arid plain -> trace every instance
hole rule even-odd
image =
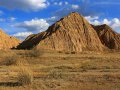
[[[88,51],[80,53],[70,52],[60,52],[52,51],[38,50],[40,51],[33,49],[35,50],[23,50],[3,51],[0,55],[0,90],[108,90],[106,89],[113,90],[120,90],[120,52],[90,52]]]

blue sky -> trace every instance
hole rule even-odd
[[[23,39],[29,35],[34,33],[38,33],[45,30],[52,24],[58,20],[62,17],[65,16],[71,12],[75,11],[78,12],[84,16],[91,24],[98,25],[103,24],[107,24],[112,27],[115,31],[120,33],[120,0],[0,0],[0,28],[4,30],[4,32],[8,33],[10,35]]]

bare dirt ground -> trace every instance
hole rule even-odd
[[[62,53],[64,52],[44,51],[40,51],[39,53],[35,51],[19,50],[15,50],[11,51],[0,51],[0,90],[120,90],[120,52],[89,52],[77,53],[71,52],[73,53],[66,52]],[[22,70],[22,76],[20,73]]]

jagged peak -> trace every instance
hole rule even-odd
[[[51,26],[43,33],[38,34],[34,36],[30,36],[22,43],[16,48],[21,49],[31,49],[35,47],[39,48],[43,48],[47,49],[65,51],[72,51],[81,52],[83,50],[103,50],[104,47],[100,41],[98,36],[94,29],[93,29],[87,20],[85,20],[83,16],[76,12],[73,12],[68,15],[62,18]]]
[[[110,49],[114,49],[119,50],[120,48],[120,34],[116,32],[109,26],[105,24],[97,26],[93,26],[97,33],[100,39],[103,44],[104,45]]]
[[[97,26],[93,25],[93,26],[98,27],[108,28],[109,26],[109,28],[111,27],[106,24],[101,24],[103,25],[95,25]]]
[[[120,34],[118,33],[114,30],[108,25],[106,24],[102,24],[104,25],[100,25],[96,26],[92,25],[95,30],[99,32],[104,31],[102,32],[110,33],[118,35]]]
[[[62,20],[67,19],[68,19],[72,17],[74,17],[75,19],[75,15],[77,19],[77,15],[78,16],[84,17],[77,12],[71,12],[71,13],[66,16],[65,16],[56,22],[64,21]]]
[[[98,26],[92,25],[92,26],[97,29],[98,27],[98,30],[106,30],[113,31],[111,27],[110,26],[106,24],[101,24],[103,25],[96,25]]]
[[[74,15],[81,15],[77,12],[72,12],[67,16]]]
[[[90,24],[94,27],[105,27],[109,25],[106,24],[96,25]]]
[[[80,18],[84,19],[84,17],[77,12],[71,12],[71,13],[66,16],[65,16],[50,26],[46,31],[48,32],[52,32],[56,31],[59,27],[63,27],[64,28],[62,24],[64,24],[60,22],[69,22],[69,20],[71,24],[73,20],[74,21],[75,21],[78,19],[79,21]],[[72,19],[72,21],[70,20]],[[74,20],[75,18],[76,20]],[[54,28],[54,29],[53,30],[53,28]]]

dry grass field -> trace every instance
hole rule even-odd
[[[8,51],[0,51],[0,90],[120,90],[120,52],[84,52],[80,53],[70,52],[61,52],[37,50],[30,51],[26,50],[12,50]]]

